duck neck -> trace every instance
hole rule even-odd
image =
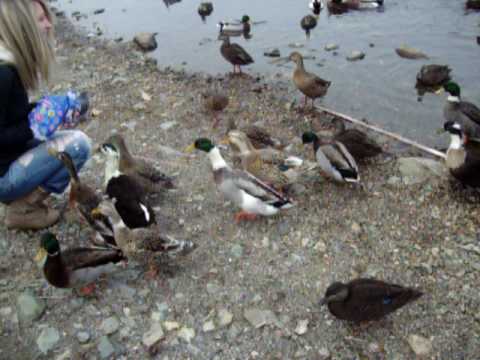
[[[297,70],[305,71],[303,59],[302,58],[298,58],[296,62]]]
[[[463,143],[461,139],[461,137],[456,134],[452,134],[451,137],[451,142],[449,148],[449,150],[459,150],[463,148]]]
[[[120,176],[121,174],[119,170],[119,157],[117,156],[110,156],[106,158],[105,171],[105,185],[109,182],[111,178]]]
[[[459,103],[460,101],[460,97],[458,96],[449,95],[447,99],[450,103]]]
[[[221,155],[219,149],[215,147],[209,151],[208,154],[212,167],[213,171],[223,168],[227,167],[227,164]]]
[[[316,154],[321,144],[320,141],[321,140],[317,137],[315,137],[313,141],[313,145],[314,153]]]
[[[118,150],[120,155],[119,159],[119,163],[128,166],[134,163],[134,159],[132,155],[130,153],[126,145],[123,140],[118,144]]]

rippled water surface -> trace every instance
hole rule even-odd
[[[223,60],[219,52],[218,30],[216,24],[219,20],[238,19],[247,13],[253,21],[267,21],[252,27],[253,37],[248,40],[238,37],[233,40],[243,46],[255,58],[255,63],[244,70],[253,74],[261,73],[272,79],[279,73],[282,79],[290,79],[293,65],[279,66],[270,64],[271,59],[263,56],[264,51],[276,47],[284,57],[293,50],[288,45],[296,42],[305,46],[298,51],[317,57],[306,62],[307,68],[333,83],[323,102],[325,106],[358,118],[366,117],[372,122],[429,145],[439,144],[443,140],[436,132],[442,125],[442,109],[444,98],[427,93],[422,102],[418,102],[415,87],[415,77],[422,64],[434,63],[451,65],[454,79],[462,86],[462,96],[480,106],[480,46],[475,42],[480,33],[480,13],[465,13],[463,0],[386,0],[383,11],[372,10],[351,12],[340,16],[330,16],[325,9],[320,15],[318,24],[308,41],[299,24],[301,18],[309,13],[308,1],[294,0],[247,0],[235,1],[223,0],[213,1],[214,11],[203,23],[196,11],[200,1],[184,0],[178,2],[155,0],[60,0],[54,4],[69,15],[76,10],[89,16],[85,19],[74,21],[90,32],[98,26],[102,29],[105,37],[131,39],[136,32],[145,31],[158,32],[159,47],[153,54],[162,66],[172,65],[177,66],[184,62],[186,71],[201,71],[215,74],[231,71],[231,66]],[[403,43],[421,50],[430,56],[430,60],[409,60],[400,58],[393,50]],[[345,58],[353,49],[366,52],[365,60],[350,63]],[[324,50],[325,44],[337,43],[339,47],[337,56]],[[92,13],[98,8],[105,8],[105,12],[96,16]]]

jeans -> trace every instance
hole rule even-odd
[[[89,157],[91,149],[91,142],[87,135],[78,130],[57,130],[48,141],[42,142],[35,139],[28,143],[29,150],[23,154],[14,162],[10,165],[9,169],[0,180],[0,202],[8,202],[22,197],[30,193],[39,186],[49,193],[60,193],[64,192],[68,185],[70,180],[69,174],[61,161],[54,157],[48,154],[48,148],[52,147],[59,151],[65,151],[71,156],[78,172]]]

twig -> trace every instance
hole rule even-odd
[[[364,122],[351,117],[347,115],[343,114],[337,112],[320,106],[316,106],[317,109],[323,112],[340,118],[355,124],[362,126],[371,130],[377,132],[394,139],[398,141],[412,146],[423,151],[438,157],[445,159],[446,155],[442,152],[437,150],[421,144],[397,134],[387,131],[376,126],[368,124]]]

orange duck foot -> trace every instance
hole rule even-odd
[[[89,296],[93,294],[95,292],[96,288],[96,284],[94,283],[87,285],[79,289],[79,294],[82,296]]]
[[[242,211],[235,215],[235,222],[238,224],[240,221],[245,220],[249,220],[251,221],[256,219],[258,215]]]

